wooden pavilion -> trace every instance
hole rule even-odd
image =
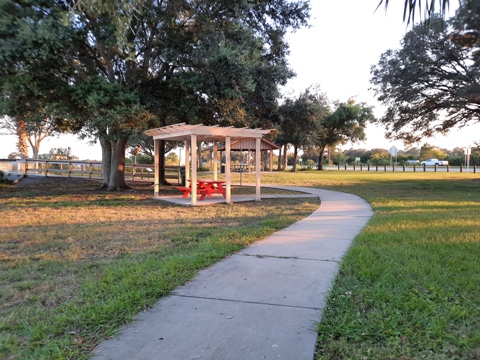
[[[251,152],[256,152],[256,146],[255,139],[242,139],[231,142],[231,151],[249,152],[247,157],[248,163],[247,172],[250,172],[250,164]],[[273,143],[261,137],[260,150],[261,154],[269,153],[269,164],[268,168],[271,173],[273,169],[273,150],[278,150],[281,148]],[[221,152],[225,151],[224,145],[216,150]],[[213,152],[213,148],[206,149]],[[260,157],[263,158],[263,156]]]
[[[260,201],[260,170],[261,142],[263,136],[271,132],[271,130],[227,127],[198,125],[190,125],[182,123],[169,126],[147,130],[145,134],[153,137],[155,146],[154,163],[155,170],[154,191],[154,197],[159,197],[159,145],[161,140],[185,141],[186,150],[185,153],[185,165],[186,179],[190,180],[191,184],[191,205],[194,206],[197,202],[197,153],[196,151],[198,142],[213,142],[214,163],[217,163],[218,142],[221,142],[225,144],[224,148],[225,152],[225,170],[226,184],[225,201],[231,203],[231,146],[232,142],[244,139],[250,139],[255,141],[255,149],[256,201]],[[213,166],[213,180],[217,180],[217,167]],[[190,149],[194,149],[191,152],[191,160],[190,157]]]

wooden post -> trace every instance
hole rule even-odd
[[[154,197],[158,197],[159,195],[160,172],[160,140],[156,139],[154,139]]]
[[[187,183],[187,181],[191,180],[190,171],[190,154],[191,142],[190,140],[186,140],[185,147],[185,170],[186,184],[184,185],[188,186]]]
[[[225,142],[225,166],[226,188],[226,193],[225,195],[226,203],[231,203],[231,137],[226,137]]]
[[[218,159],[218,143],[215,141],[213,144],[213,178],[214,180],[218,180],[218,171],[217,167]]]
[[[195,206],[197,201],[197,137],[194,133],[191,136],[191,202],[192,206]]]
[[[261,200],[260,187],[260,180],[261,174],[260,170],[261,144],[261,139],[257,137],[256,142],[256,154],[255,152],[256,158],[255,164],[256,168],[256,195],[255,199],[256,201],[260,201]]]
[[[460,168],[460,173],[464,172],[463,171],[463,166],[461,163]]]
[[[271,147],[270,152],[270,165],[269,163],[270,167],[269,172],[272,172],[273,170],[273,150]]]
[[[47,177],[48,169],[48,162],[46,159],[45,164],[45,177]]]
[[[434,167],[434,172],[437,172],[437,164],[435,164]]]
[[[71,161],[68,161],[68,176],[70,179],[71,175],[71,171],[72,173],[71,168]]]

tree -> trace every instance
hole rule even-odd
[[[280,140],[284,143],[288,143],[292,144],[294,148],[293,161],[293,167],[292,171],[296,172],[296,167],[298,151],[301,148],[310,144],[310,137],[316,128],[316,125],[319,120],[326,112],[328,108],[326,98],[324,94],[320,92],[318,87],[310,87],[305,90],[295,99],[291,99],[287,98],[280,108],[280,113],[282,117],[281,127],[282,131]]]
[[[288,28],[295,28],[304,24],[308,13],[307,3],[265,0],[253,2],[240,2],[203,0],[198,2],[184,1],[135,1],[128,4],[120,3],[106,3],[106,7],[93,1],[87,1],[79,7],[72,21],[78,29],[84,29],[90,36],[85,38],[83,48],[87,59],[94,59],[95,71],[110,82],[119,84],[125,93],[134,91],[138,99],[137,104],[152,115],[155,126],[163,126],[180,122],[245,126],[251,125],[253,121],[254,105],[258,105],[259,90],[269,88],[261,85],[266,81],[273,89],[291,75],[286,71],[284,34]],[[95,130],[96,124],[90,127],[100,138],[105,153],[120,141],[117,154],[112,154],[112,158],[118,157],[129,136],[143,128],[150,127],[146,123],[136,122],[137,127],[123,126],[122,132],[115,131],[118,135],[106,138]],[[125,186],[117,176],[115,182],[111,176],[120,168],[113,166],[108,188],[112,189]],[[164,160],[164,142],[160,142],[160,161]],[[262,71],[271,75],[267,77],[255,76]],[[128,26],[123,26],[126,19]],[[260,105],[265,102],[260,98]]]
[[[27,159],[29,154],[28,149],[28,144],[29,140],[25,121],[22,118],[14,123],[15,127],[12,127],[12,133],[17,135],[18,140],[17,141],[17,148],[23,159]],[[3,119],[7,119],[5,116]],[[6,122],[2,123],[6,125]]]
[[[390,163],[391,155],[388,150],[384,149],[376,148],[378,149],[372,149],[371,152],[371,156],[369,162],[372,165],[389,165]]]
[[[420,148],[420,157],[419,155],[420,160],[425,160],[429,158],[445,159],[447,155],[447,154],[444,150],[437,148],[439,147],[428,145],[430,144],[426,143]]]
[[[42,58],[51,58],[56,66],[48,66],[55,79],[68,79],[59,92],[73,102],[69,108],[72,115],[83,128],[83,136],[96,136],[100,142],[105,173],[104,184],[110,190],[126,187],[124,176],[125,150],[129,137],[151,127],[157,127],[181,122],[243,126],[257,126],[274,122],[279,118],[274,111],[279,84],[283,84],[294,74],[288,69],[286,58],[288,47],[285,41],[286,31],[305,25],[309,15],[309,4],[303,0],[293,1],[282,0],[234,1],[227,0],[171,1],[140,0],[128,2],[119,2],[86,0],[70,3],[59,0],[38,0],[14,2],[6,0],[8,20],[15,23],[5,28],[5,39],[10,44],[22,44],[17,48],[30,50],[24,55],[14,46],[8,47],[6,69],[12,71],[19,59],[26,65],[30,65],[28,59],[36,59],[29,41],[22,31],[9,31],[10,28],[28,29],[34,18],[36,27],[49,23],[54,31],[42,28],[48,36],[40,41]],[[165,149],[163,141],[160,148],[160,161],[164,160]]]
[[[134,134],[129,137],[128,146],[132,151],[135,149],[140,148],[140,153],[148,156],[154,159],[154,143],[153,138],[142,133],[138,134]],[[179,147],[183,147],[185,143],[177,141],[165,141],[165,153],[169,152],[173,149]]]
[[[386,126],[388,137],[403,140],[407,143],[417,142],[424,136],[428,137],[438,132],[444,134],[454,127],[461,127],[474,122],[478,122],[480,118],[480,84],[478,80],[480,75],[480,24],[477,19],[480,15],[480,4],[472,0],[466,0],[461,6],[452,20],[448,22],[445,31],[442,19],[434,18],[429,28],[421,24],[409,31],[403,39],[401,50],[389,50],[382,55],[378,64],[371,69],[371,82],[378,99],[387,107],[386,113],[378,122]],[[461,25],[465,24],[465,30]],[[477,18],[476,22],[471,19]]]
[[[7,158],[10,159],[18,159],[22,158],[22,154],[18,152],[13,152],[9,154]]]
[[[179,165],[179,160],[177,154],[174,152],[170,152],[166,157],[166,161],[167,165],[171,166],[175,166]]]
[[[360,158],[360,162],[363,163],[367,163],[367,161],[371,158],[372,154],[372,152],[364,149],[354,149],[352,148],[348,150],[343,153],[349,157],[349,161],[354,162],[356,158]]]
[[[75,160],[79,157],[72,155],[72,151],[70,147],[65,147],[67,148],[51,148],[49,152],[48,157],[49,159],[58,160]]]
[[[65,101],[65,90],[69,88],[70,77],[71,73],[66,72],[63,60],[57,56],[62,48],[69,45],[68,36],[69,30],[62,25],[61,18],[62,6],[54,6],[54,2],[40,1],[35,4],[25,1],[13,1],[7,0],[0,3],[0,107],[1,127],[18,136],[18,147],[23,157],[28,157],[28,142],[32,148],[34,158],[38,159],[39,149],[41,141],[55,132],[65,131],[71,129],[71,125],[66,119],[66,114],[62,105]]]
[[[338,165],[343,164],[345,164],[348,160],[348,156],[343,154],[342,150],[339,148],[335,148],[333,152],[331,154],[331,158],[334,164]]]
[[[38,161],[41,142],[47,137],[51,136],[55,131],[55,126],[50,118],[47,118],[42,121],[40,120],[34,121],[30,118],[27,120],[17,118],[15,119],[5,116],[0,121],[0,128],[4,128],[11,134],[17,135],[18,139],[18,148],[23,158],[28,158],[28,144],[32,149],[34,159]]]
[[[315,132],[312,136],[312,141],[318,149],[319,153],[318,171],[323,169],[322,159],[325,148],[347,143],[349,141],[353,142],[360,141],[365,139],[365,128],[368,121],[373,121],[374,119],[372,108],[363,103],[355,104],[354,100],[350,100],[346,103],[337,103],[335,109],[332,113],[325,117],[320,118],[317,123]]]
[[[141,103],[136,89],[127,89],[123,84],[109,81],[102,76],[93,77],[76,87],[76,95],[83,108],[82,116],[87,118],[82,131],[99,139],[102,149],[103,187],[109,190],[123,189],[127,188],[124,175],[125,167],[125,155],[128,139],[131,134],[141,132],[154,117],[145,108]]]
[[[438,0],[438,7],[436,7],[436,0],[427,0],[423,3],[425,4],[424,9],[425,16],[427,19],[431,17],[436,13],[439,13],[443,18],[445,15],[450,2],[449,0]],[[407,21],[407,24],[414,23],[415,21],[415,10],[418,4],[418,11],[420,11],[420,15],[421,17],[422,5],[422,0],[410,0],[405,2],[403,17],[403,22]],[[377,9],[383,4],[385,5],[385,9],[387,9],[389,4],[389,0],[380,0]]]

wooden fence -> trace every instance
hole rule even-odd
[[[341,164],[334,166],[323,166],[327,170],[339,170],[362,171],[403,172],[428,172],[426,171],[435,172],[458,172],[462,173],[464,172],[477,173],[477,166],[475,165],[466,167],[462,165],[458,166],[441,166],[433,165],[435,166],[417,165],[370,165],[366,164],[352,165]]]
[[[43,160],[23,159],[21,160],[0,160],[0,170],[12,173],[29,175],[27,174],[31,174],[49,176],[70,177],[90,179],[102,179],[103,175],[103,168],[101,162],[78,161],[54,160]],[[125,166],[125,179],[128,181],[135,181],[154,182],[154,170],[153,165],[145,164],[135,164],[127,163]],[[175,179],[180,185],[182,182],[182,173],[184,174],[184,166],[165,166],[165,177],[168,179]]]

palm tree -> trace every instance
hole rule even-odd
[[[425,0],[423,3],[422,0],[409,0],[405,2],[403,17],[403,21],[407,21],[407,24],[414,23],[415,17],[415,11],[418,6],[418,11],[422,12],[422,5],[424,5],[425,14],[426,18],[430,18],[435,12],[439,12],[442,17],[444,16],[449,5],[450,1],[448,0]],[[386,9],[388,8],[389,2],[391,0],[380,0],[377,9],[384,3]],[[439,11],[436,5],[437,1],[439,6]]]

